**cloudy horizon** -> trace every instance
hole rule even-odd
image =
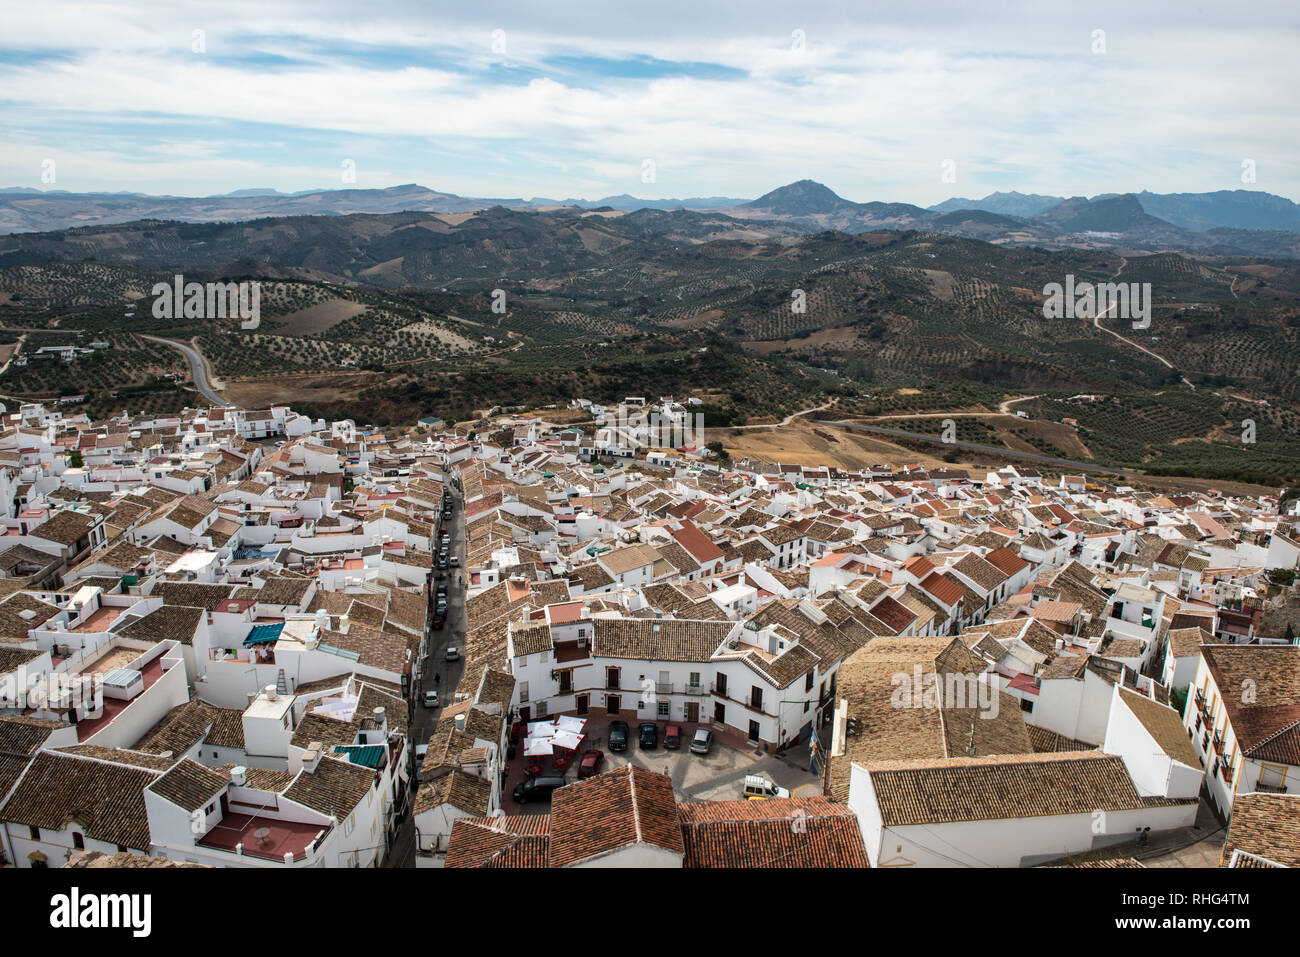
[[[932,203],[1002,191],[1063,195],[1251,189],[1300,198],[1300,123],[1285,91],[1295,88],[1296,11],[1281,2],[1246,2],[1225,11],[1171,4],[1104,4],[1075,12],[1010,1],[972,12],[956,4],[829,4],[812,13],[790,4],[659,4],[587,10],[576,4],[480,4],[469,10],[431,10],[423,3],[386,4],[381,11],[333,0],[317,3],[139,4],[128,7],[55,1],[25,10],[0,39],[0,187],[207,196],[245,189],[381,188],[413,183],[466,197],[593,199],[626,193],[646,200],[720,196],[752,198],[801,178],[822,182],[846,199]],[[1255,181],[1242,181],[1249,160]]]

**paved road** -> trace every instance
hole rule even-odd
[[[435,574],[428,590],[429,617],[426,626],[426,655],[418,664],[413,692],[414,708],[408,727],[408,740],[412,753],[418,745],[426,743],[435,727],[442,710],[423,707],[424,690],[438,690],[443,707],[448,704],[463,674],[466,624],[465,589],[459,584],[465,572],[467,548],[462,491],[451,481],[459,474],[454,470],[443,476],[453,496],[454,507],[452,520],[444,526],[451,532],[451,553],[460,557],[461,568],[449,570],[447,578],[439,581]],[[416,842],[412,793],[412,808],[394,835],[383,866],[397,868],[415,868]],[[435,630],[432,625],[437,584],[448,584],[448,615],[444,628]],[[447,662],[445,658],[447,646],[456,646],[462,655],[459,661]]]
[[[142,334],[142,338],[157,343],[165,345],[182,353],[189,363],[194,384],[198,391],[214,405],[224,407],[233,405],[220,397],[208,380],[206,367],[203,359],[199,352],[188,344],[175,340],[150,335]]]
[[[938,436],[855,422],[821,421],[819,425],[840,427],[852,430],[869,432],[954,448],[983,452],[1009,459],[1021,459],[1073,469],[1083,472],[1108,474],[1138,478],[1143,478],[1145,474],[1138,471],[1105,467],[1097,464],[1049,456],[1045,454],[1022,452],[1002,447],[964,441],[945,442]]]

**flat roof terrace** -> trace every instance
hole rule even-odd
[[[316,838],[329,830],[329,825],[283,820],[228,811],[222,820],[196,843],[200,846],[232,852],[241,844],[244,855],[283,862],[286,854],[292,854],[295,862],[307,858],[307,849]]]

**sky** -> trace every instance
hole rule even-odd
[[[625,193],[644,198],[753,197],[798,179],[817,179],[848,199],[930,203],[1006,190],[1064,195],[1256,189],[1300,200],[1299,5],[1291,0],[1060,3],[1038,0],[777,3],[716,0],[457,2],[227,0],[217,3],[7,1],[0,33],[0,186],[208,196],[246,188],[298,190],[418,184],[467,197],[589,199]]]

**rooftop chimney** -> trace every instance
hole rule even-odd
[[[319,763],[323,749],[323,743],[318,741],[312,741],[302,759],[302,770],[308,773],[313,773]]]

